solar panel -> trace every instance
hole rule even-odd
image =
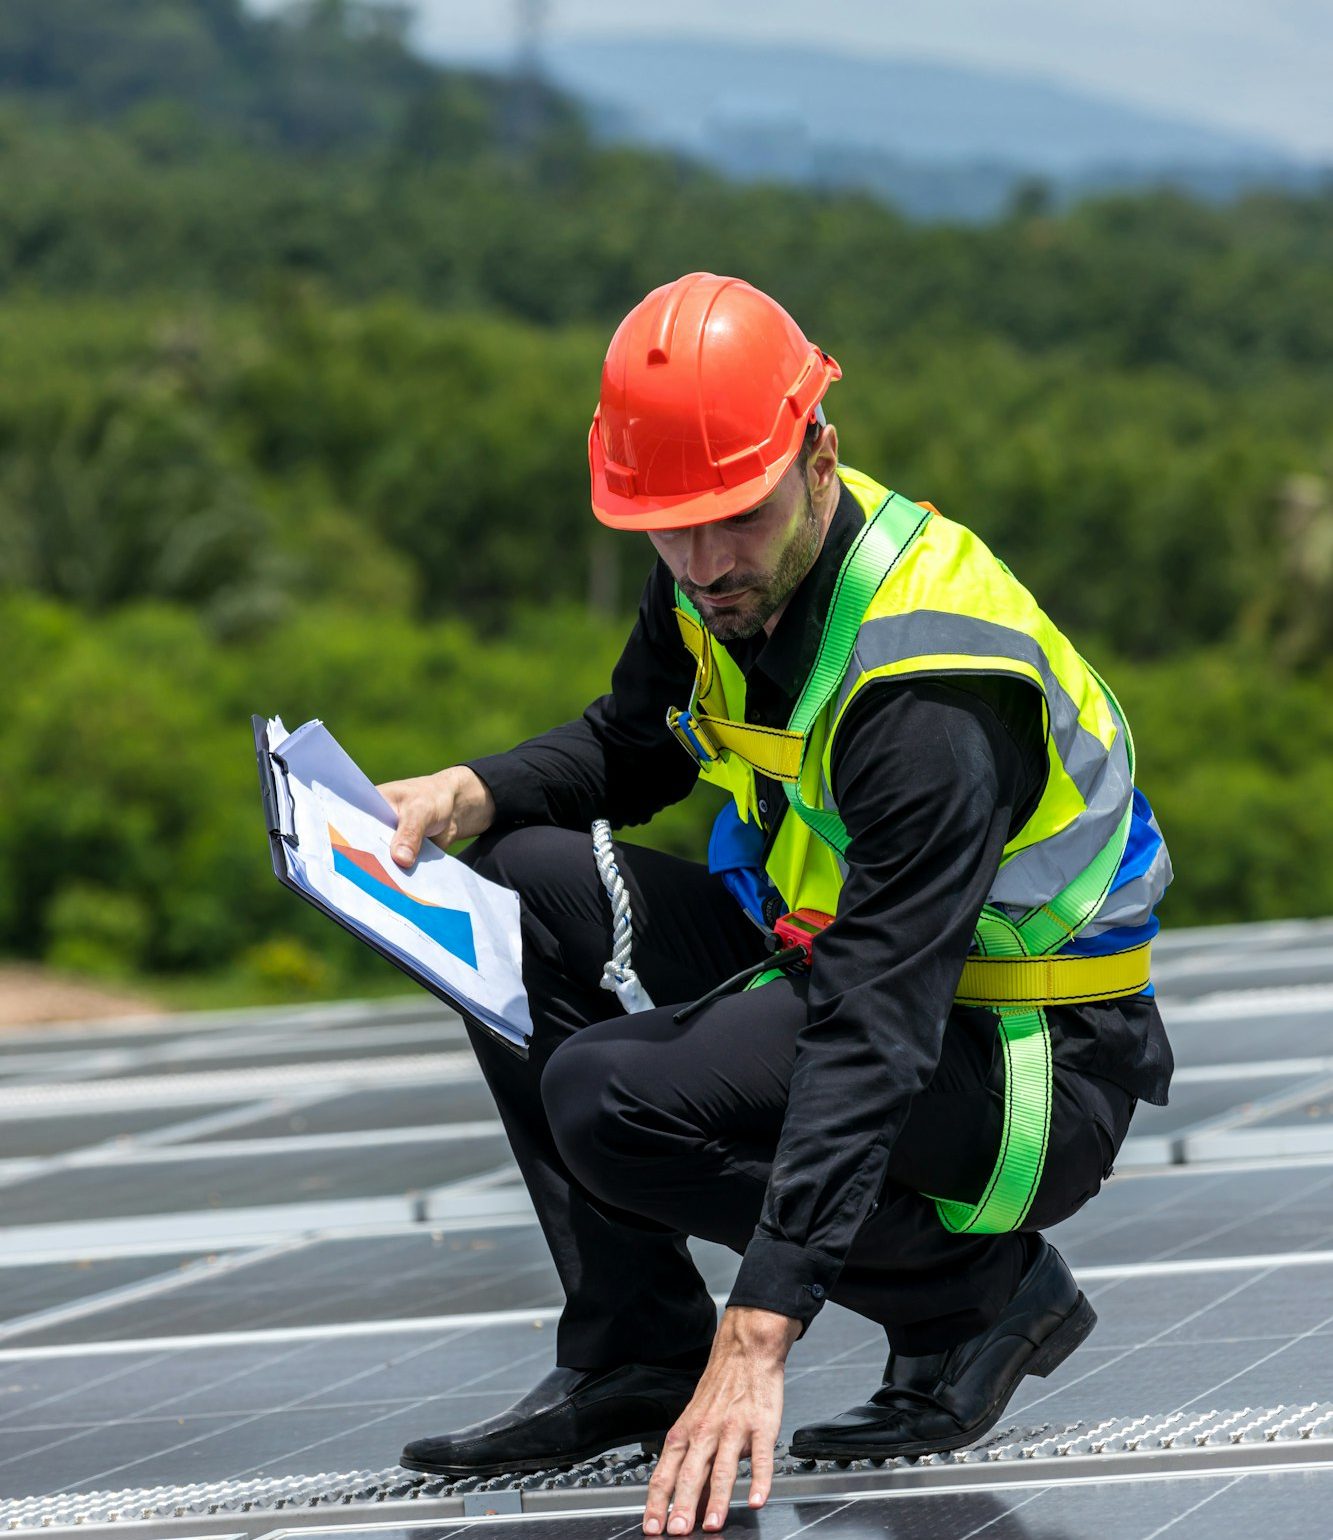
[[[0,1174],[9,1226],[0,1250],[0,1519],[11,1530],[72,1528],[166,1540],[196,1536],[395,1535],[617,1536],[637,1533],[647,1466],[632,1448],[564,1472],[456,1483],[412,1477],[395,1467],[402,1442],[493,1414],[521,1395],[553,1362],[559,1284],[459,1024],[430,1002],[412,1000],[21,1032],[0,1043]],[[1327,1533],[1333,1464],[1333,927],[1287,925],[1167,937],[1161,997],[1181,1071],[1170,1109],[1139,1108],[1118,1176],[1053,1236],[1100,1312],[1096,1334],[1050,1380],[1024,1380],[996,1431],[971,1452],[877,1466],[785,1463],[764,1514],[734,1516],[731,1528],[764,1536],[1121,1536]],[[833,1306],[792,1352],[783,1435],[874,1390],[886,1351],[880,1328]],[[710,1288],[724,1298],[737,1261],[721,1247],[694,1247]]]

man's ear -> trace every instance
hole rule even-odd
[[[812,449],[807,464],[808,485],[812,498],[817,501],[831,495],[837,497],[838,440],[836,426],[827,423],[823,428]]]

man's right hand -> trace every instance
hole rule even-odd
[[[423,841],[428,837],[444,849],[461,839],[485,833],[495,818],[495,803],[485,783],[467,766],[451,766],[434,774],[380,784],[376,788],[397,814],[396,834],[391,849],[395,863],[409,869],[417,859]]]

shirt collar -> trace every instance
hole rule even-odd
[[[760,670],[783,697],[793,698],[799,693],[811,669],[823,631],[837,578],[849,549],[866,521],[861,507],[844,482],[835,511],[816,561],[793,593],[770,638],[761,632],[746,642],[729,646],[751,685],[753,670]]]

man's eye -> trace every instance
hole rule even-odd
[[[750,510],[745,513],[734,516],[726,522],[732,526],[744,526],[757,522],[759,515],[759,510]]]

